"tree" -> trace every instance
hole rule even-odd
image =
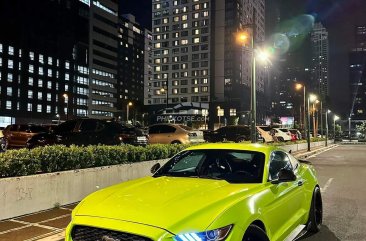
[[[356,127],[357,131],[364,135],[366,134],[366,121],[362,122],[360,125],[356,125]]]

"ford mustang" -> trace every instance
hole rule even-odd
[[[146,177],[118,184],[98,191],[88,196],[73,210],[71,222],[66,229],[66,241],[209,241],[269,241],[294,240],[306,232],[318,232],[322,222],[322,199],[314,168],[309,162],[298,160],[291,155],[276,147],[257,144],[208,144],[191,147],[177,154],[164,165],[157,164],[152,167],[153,176]]]

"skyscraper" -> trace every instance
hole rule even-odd
[[[323,101],[326,101],[327,96],[329,96],[329,84],[328,80],[329,76],[328,72],[329,66],[329,44],[328,33],[325,27],[319,22],[314,24],[314,28],[311,34],[312,54],[312,58],[311,81],[312,89],[318,93]]]
[[[142,114],[144,102],[144,83],[151,79],[152,75],[151,64],[152,60],[151,58],[152,36],[150,31],[140,26],[133,15],[130,14],[120,15],[119,22],[119,56],[118,83],[117,89],[118,95],[118,105],[122,110],[121,116],[125,116],[128,102],[133,102],[133,108],[135,114],[138,109],[138,112]]]
[[[116,97],[117,91],[116,87],[117,83],[118,47],[117,31],[118,15],[118,0],[90,0],[89,17],[89,68],[90,70],[89,101],[88,105],[89,111],[88,115],[92,117],[103,118],[111,118],[117,110],[117,101]]]
[[[250,67],[243,58],[251,59],[252,49],[243,47],[236,42],[236,35],[243,30],[256,19],[256,41],[264,41],[264,1],[244,1],[240,0],[214,1],[201,0],[185,1],[159,1],[153,1],[153,79],[146,84],[145,104],[149,105],[152,112],[168,115],[189,115],[191,121],[202,115],[202,110],[209,109],[211,125],[217,118],[217,108],[224,109],[224,118],[236,117],[242,112],[247,112],[250,108],[250,88],[249,83]],[[263,80],[260,76],[257,83],[259,92],[263,92]],[[256,17],[252,18],[255,11]]]
[[[354,46],[351,51],[349,56],[350,70],[350,79],[351,101],[351,110],[350,117],[353,119],[366,120],[366,26],[355,26],[355,42]]]
[[[62,120],[69,119],[79,116],[88,116],[102,118],[111,118],[116,111],[117,57],[117,11],[118,7],[117,0],[81,0],[77,1],[63,0],[37,0],[31,1],[8,0],[0,2],[0,28],[3,33],[0,37],[0,79],[1,95],[0,121],[5,125],[15,122],[20,123],[48,123],[52,120]]]

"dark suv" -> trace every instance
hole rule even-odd
[[[204,134],[204,139],[209,142],[219,142],[226,141],[241,142],[250,140],[250,129],[248,126],[238,125],[236,126],[228,126],[222,127],[214,131],[205,131]]]
[[[37,135],[30,139],[27,144],[28,148],[33,148],[39,146],[58,144],[69,145],[96,145],[100,144],[109,145],[115,145],[127,143],[137,145],[147,145],[148,141],[147,135],[142,132],[135,132],[134,136],[130,134],[131,130],[128,131],[129,138],[126,137],[126,128],[114,122],[107,122],[103,120],[95,119],[77,119],[64,122],[58,126],[54,127],[52,133],[45,133]]]

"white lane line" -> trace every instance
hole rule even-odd
[[[305,158],[307,159],[315,157],[318,155],[333,149],[339,146],[340,145],[337,145],[330,147],[324,150],[314,154],[307,157]]]
[[[324,194],[326,191],[327,190],[334,179],[335,178],[330,178],[326,183],[322,189],[321,187],[321,190]]]

